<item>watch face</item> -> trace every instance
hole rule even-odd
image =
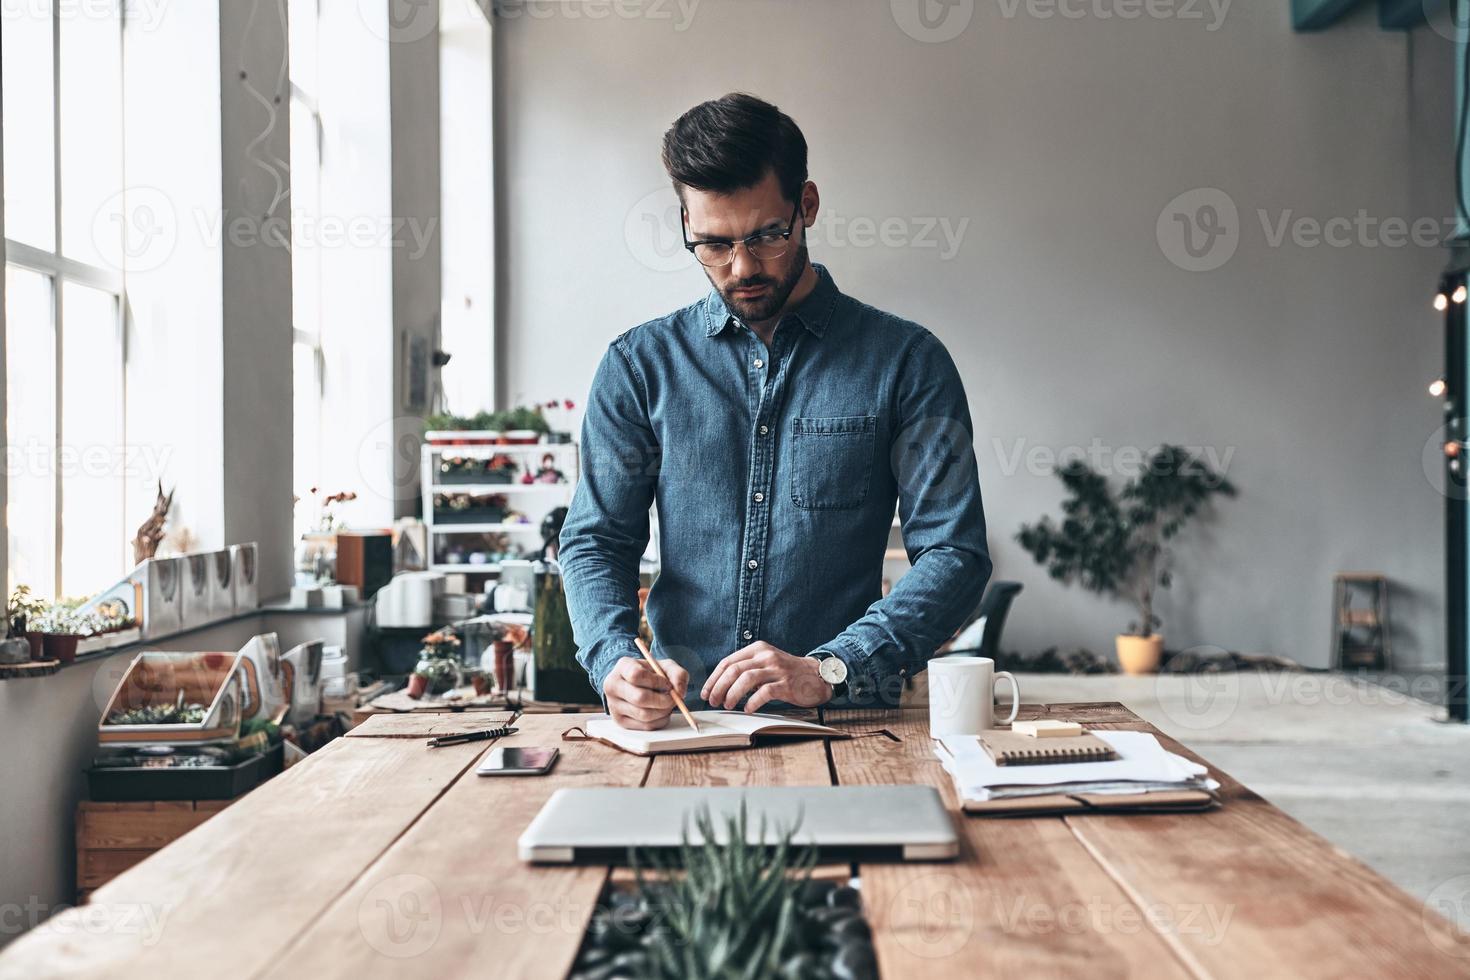
[[[837,656],[831,656],[820,661],[819,671],[822,678],[828,684],[837,685],[846,681],[848,671],[845,662]]]

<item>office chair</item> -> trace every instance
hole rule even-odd
[[[961,630],[947,655],[995,658],[1006,619],[1013,600],[1023,589],[1022,583],[1011,581],[995,581],[990,584],[970,624]],[[975,638],[978,632],[978,643]]]

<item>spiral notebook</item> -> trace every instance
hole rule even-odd
[[[998,766],[1055,764],[1110,761],[1117,758],[1117,754],[1111,746],[1090,732],[1075,736],[1045,738],[1041,739],[1005,730],[988,731],[979,738],[987,753]]]

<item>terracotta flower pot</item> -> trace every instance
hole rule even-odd
[[[32,632],[28,631],[25,636],[30,648],[32,661],[42,661],[47,659],[44,652],[44,634],[37,632]]]
[[[1160,634],[1152,634],[1148,636],[1118,635],[1115,640],[1117,657],[1124,672],[1130,675],[1144,675],[1156,673],[1162,658],[1164,639]]]
[[[80,636],[73,634],[55,634],[49,633],[44,635],[43,644],[45,659],[54,660],[68,664],[75,661]]]
[[[480,671],[471,675],[471,681],[476,696],[483,696],[492,692],[494,688],[493,678],[487,673]]]
[[[421,699],[427,689],[428,679],[420,674],[413,674],[408,677],[407,693],[410,698],[415,699]]]

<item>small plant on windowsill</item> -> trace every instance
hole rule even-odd
[[[1115,493],[1105,478],[1078,459],[1062,467],[1058,474],[1067,492],[1060,524],[1045,516],[1034,525],[1024,525],[1016,536],[1020,544],[1055,579],[1100,594],[1127,598],[1135,604],[1140,616],[1116,641],[1119,660],[1127,673],[1152,673],[1162,658],[1163,637],[1153,631],[1162,622],[1153,610],[1157,589],[1168,589],[1172,581],[1172,554],[1169,545],[1192,519],[1217,496],[1236,496],[1235,486],[1205,461],[1179,446],[1163,445],[1144,462],[1141,473]]]
[[[33,594],[29,586],[21,584],[10,595],[7,608],[8,635],[12,637],[24,636],[27,632],[29,622],[42,615],[48,608],[48,603]]]

